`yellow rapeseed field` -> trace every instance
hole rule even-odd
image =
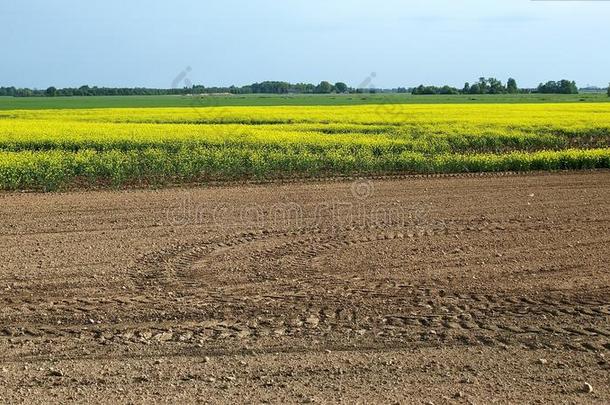
[[[610,167],[610,104],[495,104],[318,106],[105,109],[0,111],[0,189],[32,188],[50,190],[77,184],[92,185],[158,184],[168,182],[349,174],[449,172],[568,169]]]

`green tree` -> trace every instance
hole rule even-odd
[[[333,91],[333,87],[332,84],[327,81],[322,81],[316,88],[316,93],[324,94],[328,94],[332,92]]]
[[[34,95],[34,93],[31,89],[25,88],[19,88],[21,89],[16,89],[14,96],[17,97],[30,97]]]
[[[541,83],[538,87],[538,93],[555,94],[578,94],[578,87],[574,81],[562,80],[558,82],[554,81],[550,81],[544,84]]]
[[[345,83],[341,82],[337,82],[334,86],[337,92],[340,93],[345,93],[348,91],[348,87]]]
[[[479,80],[478,84],[479,86],[479,90],[480,94],[487,94],[489,90],[488,83],[487,79],[484,77],[480,77]]]
[[[576,83],[573,81],[565,80],[561,80],[559,84],[559,87],[560,93],[565,94],[578,94],[578,89]]]
[[[47,88],[45,92],[46,96],[51,97],[53,97],[57,95],[57,89],[55,87],[51,86],[52,87]]]
[[[488,93],[491,94],[501,94],[506,92],[506,88],[503,86],[502,82],[494,78],[490,78],[487,80],[488,86]]]
[[[446,85],[444,86],[438,90],[438,94],[447,95],[454,95],[459,94],[459,92],[456,88]]]
[[[471,87],[470,85],[470,89],[469,93],[472,94],[483,94],[483,90],[480,84],[481,83],[474,83]]]
[[[518,93],[518,88],[516,80],[513,78],[509,78],[507,82],[507,92],[510,94],[514,94]]]
[[[610,82],[607,90],[607,93],[610,98]]]

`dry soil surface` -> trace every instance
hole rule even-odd
[[[610,171],[549,174],[402,178],[148,190],[0,195],[0,402],[222,402],[495,403],[610,403]]]

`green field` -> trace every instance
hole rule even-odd
[[[6,97],[0,97],[0,110],[33,109],[86,109],[91,108],[188,107],[249,106],[279,106],[283,105],[302,106],[314,106],[384,104],[455,104],[470,103],[474,104],[487,103],[549,103],[610,102],[610,97],[602,93],[586,93],[575,95],[535,94],[513,95],[435,95],[415,96],[408,94],[350,94],[340,95],[336,94],[328,95],[266,95],[262,94],[246,95],[177,96],[101,96],[79,97],[28,97],[24,98]]]

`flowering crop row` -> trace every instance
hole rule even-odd
[[[104,185],[153,184],[246,178],[268,178],[346,174],[454,172],[599,168],[610,167],[610,104],[533,104],[471,105],[411,105],[389,106],[175,108],[8,111],[0,112],[0,189],[38,189],[51,190],[73,185]]]

